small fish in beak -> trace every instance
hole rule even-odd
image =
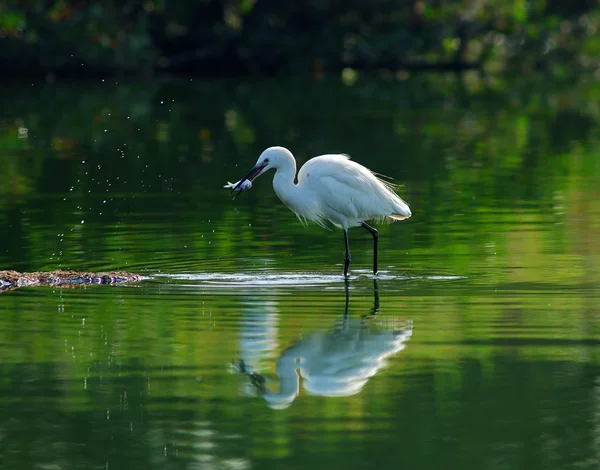
[[[252,187],[252,182],[249,180],[245,179],[239,181],[235,183],[227,182],[228,183],[222,187],[227,188],[236,189],[240,191],[241,191],[249,189]]]
[[[223,186],[225,187],[223,188],[231,188],[233,193],[233,191],[237,191],[237,193],[234,199],[239,195],[242,191],[250,189],[252,186],[252,182],[246,178],[235,183],[227,182],[227,184]]]
[[[263,163],[262,165],[258,165],[251,169],[249,173],[242,179],[235,184],[229,182],[223,187],[232,189],[231,193],[238,191],[234,199],[243,191],[252,188],[252,181],[258,177],[262,172],[267,165]]]

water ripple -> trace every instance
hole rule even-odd
[[[157,274],[151,277],[158,281],[164,280],[173,281],[190,281],[196,284],[228,288],[226,287],[277,286],[289,286],[306,287],[331,284],[339,284],[344,282],[344,278],[340,275],[304,272],[286,273],[270,272],[235,273],[202,272],[196,273]],[[375,278],[379,281],[407,281],[416,280],[447,281],[466,279],[466,276],[448,275],[404,275],[386,271],[380,271]],[[370,271],[365,271],[356,270],[349,279],[354,280],[368,278],[373,280],[374,277]]]

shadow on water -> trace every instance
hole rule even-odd
[[[387,316],[383,319],[378,315],[380,308],[378,279],[373,279],[373,305],[369,312],[359,318],[351,318],[349,311],[350,303],[350,285],[346,278],[345,287],[345,303],[344,314],[334,322],[330,330],[315,330],[300,338],[282,352],[276,360],[276,379],[270,380],[259,371],[261,360],[277,347],[277,343],[273,336],[276,311],[266,311],[262,321],[246,322],[241,331],[240,358],[232,364],[234,371],[248,376],[251,385],[247,390],[248,394],[261,396],[272,409],[286,409],[300,395],[300,377],[302,377],[303,388],[308,394],[325,397],[348,397],[359,393],[370,379],[376,375],[385,365],[385,360],[403,350],[412,336],[413,320]]]

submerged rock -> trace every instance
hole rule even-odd
[[[0,272],[0,290],[13,289],[25,286],[46,285],[59,286],[71,286],[93,284],[111,284],[135,282],[143,280],[143,276],[136,274],[122,271],[112,272],[103,272],[99,273],[59,270],[44,272],[37,272],[23,273],[16,271],[6,270]]]

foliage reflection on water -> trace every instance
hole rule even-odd
[[[395,466],[399,462],[418,468],[592,468],[597,460],[599,376],[600,182],[597,81],[566,87],[550,83],[510,82],[467,76],[461,81],[449,77],[366,83],[344,88],[327,82],[312,84],[241,83],[226,85],[175,82],[122,85],[95,84],[7,90],[0,113],[0,231],[2,268],[20,269],[140,270],[152,279],[135,286],[22,289],[0,295],[0,453],[7,468],[58,467],[87,468],[266,468]],[[380,313],[365,319],[374,307],[369,234],[351,233],[354,250],[349,304],[340,275],[343,249],[341,232],[301,226],[274,196],[267,177],[233,203],[221,186],[248,166],[265,146],[276,143],[288,146],[302,159],[327,151],[345,151],[377,171],[396,177],[415,214],[406,223],[381,226]],[[331,397],[301,392],[285,410],[271,410],[263,398],[280,389],[277,365],[279,358],[323,358],[348,346],[367,348],[370,340],[389,333],[395,319],[403,320],[401,341],[387,351],[396,351],[355,381],[355,395]],[[301,361],[293,381],[293,396],[301,379],[310,392],[311,372]],[[243,359],[247,374],[231,373],[230,363]]]

